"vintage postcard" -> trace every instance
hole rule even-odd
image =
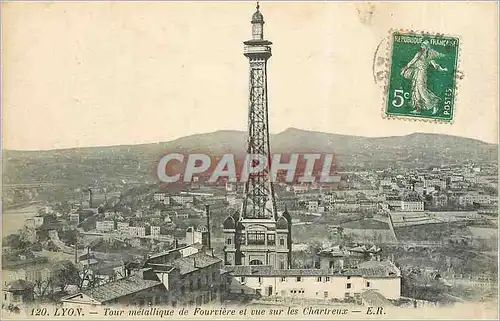
[[[349,320],[498,319],[498,4],[494,2],[415,2],[159,1],[31,2],[5,1],[1,3],[2,127],[2,320],[147,320],[340,319]]]

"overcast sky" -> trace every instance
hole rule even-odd
[[[248,61],[242,54],[244,41],[251,37],[251,16],[255,10],[254,2],[224,3],[141,3],[133,2],[111,3],[2,3],[3,50],[2,55],[4,149],[43,149],[128,144],[167,141],[188,135],[226,129],[245,130],[247,125]],[[261,2],[261,10],[266,20],[265,35],[273,44],[273,56],[269,62],[269,100],[271,132],[280,132],[289,127],[334,133],[370,136],[389,136],[420,132],[442,133],[476,138],[489,142],[497,142],[498,54],[497,12],[495,3],[373,3],[305,3]],[[456,35],[462,39],[460,69],[466,74],[459,84],[454,123],[449,125],[382,119],[383,90],[373,80],[372,65],[375,49],[391,28],[406,28]]]

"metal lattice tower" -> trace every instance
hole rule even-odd
[[[249,102],[248,125],[248,144],[247,153],[250,155],[262,155],[268,160],[268,164],[265,170],[258,173],[250,174],[249,178],[245,183],[241,218],[259,218],[276,219],[276,206],[274,198],[274,189],[270,178],[269,167],[271,160],[269,137],[268,106],[267,91],[267,61],[271,56],[271,48],[272,42],[265,40],[263,33],[264,20],[263,16],[259,10],[259,5],[257,1],[257,10],[252,17],[252,39],[244,42],[244,54],[249,60],[250,73],[249,78]],[[249,166],[257,166],[255,162]]]

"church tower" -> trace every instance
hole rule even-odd
[[[278,213],[276,206],[274,188],[270,176],[269,165],[265,170],[255,173],[251,173],[244,186],[243,203],[240,211],[229,216],[224,222],[225,250],[225,265],[271,265],[277,269],[288,269],[291,265],[291,219],[288,212]],[[267,61],[271,56],[271,42],[264,39],[264,18],[257,3],[256,11],[252,17],[252,39],[244,42],[244,54],[249,60],[249,102],[247,155],[261,155],[270,161],[271,157],[269,139],[267,74]],[[247,166],[257,166],[253,162]]]

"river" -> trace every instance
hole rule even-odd
[[[8,210],[2,213],[2,234],[4,237],[11,234],[16,233],[19,229],[23,228],[25,220],[31,218],[35,216],[41,207],[40,205],[30,205],[25,207]]]

